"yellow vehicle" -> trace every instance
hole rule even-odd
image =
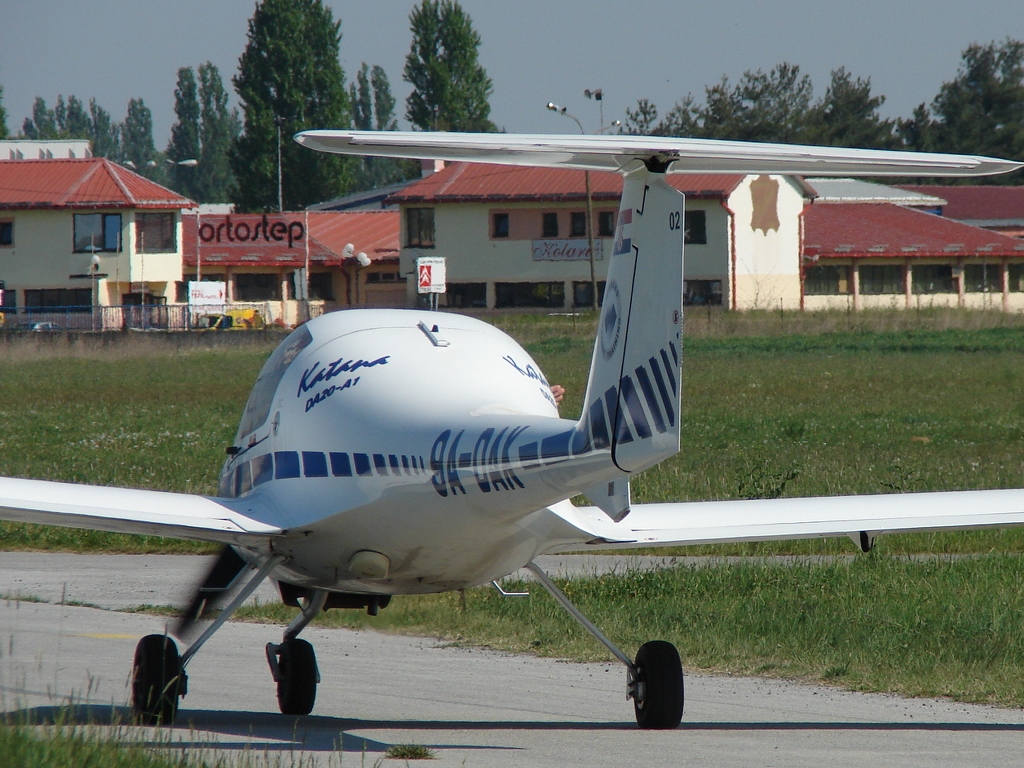
[[[258,330],[265,327],[265,322],[259,311],[255,309],[233,309],[220,314],[202,315],[195,326],[196,330]]]

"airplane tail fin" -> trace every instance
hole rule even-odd
[[[594,449],[610,447],[614,465],[626,474],[645,469],[676,453],[679,449],[683,270],[684,197],[665,182],[665,175],[642,166],[625,174],[622,198],[583,412],[578,428],[588,433]],[[608,487],[608,496],[622,496],[622,490]],[[628,511],[628,487],[625,492],[625,507]],[[591,496],[599,506],[606,506]]]

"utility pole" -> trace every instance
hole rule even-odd
[[[586,169],[585,174],[586,218],[586,227],[589,251],[589,256],[592,308],[596,313],[598,310],[598,293],[595,269],[595,245],[593,233],[593,216],[592,195],[590,179],[590,171]],[[580,121],[565,109],[552,102],[548,102],[546,108],[572,120],[577,124],[582,136],[586,133]]]

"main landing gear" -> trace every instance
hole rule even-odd
[[[672,644],[664,641],[653,641],[642,644],[634,662],[607,638],[576,608],[543,571],[533,561],[526,566],[554,598],[589,632],[612,652],[627,668],[627,699],[633,700],[637,723],[641,729],[676,729],[681,721],[684,703],[683,673],[678,652]]]
[[[189,647],[179,656],[176,643],[168,635],[150,635],[143,638],[136,647],[131,680],[133,714],[139,723],[149,725],[171,725],[175,719],[179,701],[187,692],[186,665],[199,649],[244,602],[277,565],[284,560],[284,556],[276,555],[271,557],[262,565],[221,613]],[[314,675],[316,669],[313,659]]]

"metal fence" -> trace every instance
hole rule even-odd
[[[211,325],[210,318],[230,312],[252,310],[259,315],[259,326],[275,323],[279,320],[270,303],[237,303],[221,306],[191,307],[187,305],[163,305],[33,307],[2,310],[0,330],[49,332],[70,331],[88,332],[133,330],[140,331],[183,331],[207,328]]]

